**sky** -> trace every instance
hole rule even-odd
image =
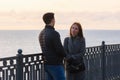
[[[49,12],[54,12],[55,14],[56,23],[55,26],[56,29],[69,29],[72,24],[72,23],[77,22],[81,23],[83,29],[96,29],[101,30],[99,29],[106,30],[120,30],[120,0],[0,0],[0,30],[39,30],[43,28],[44,28],[44,22],[42,21],[42,17],[44,13]]]

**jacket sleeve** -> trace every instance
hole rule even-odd
[[[63,44],[66,55],[68,52],[68,37],[64,39],[64,44]]]
[[[55,33],[54,33],[53,37],[54,37],[53,41],[54,39],[53,43],[54,42],[55,49],[58,54],[59,55],[65,57],[66,55],[66,54],[63,47],[61,42],[59,33],[57,32]]]
[[[69,55],[68,45],[68,41],[69,37],[66,37],[64,40],[64,48],[66,55],[66,59],[64,59],[68,62],[71,62],[73,59],[73,57],[70,53]]]

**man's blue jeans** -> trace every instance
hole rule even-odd
[[[65,73],[63,65],[45,65],[45,69],[47,80],[65,80]]]

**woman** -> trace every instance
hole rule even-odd
[[[67,55],[65,63],[66,70],[66,74],[67,80],[85,80],[85,67],[83,59],[83,55],[84,57],[86,47],[85,46],[85,37],[84,39],[82,28],[80,23],[75,22],[75,24],[74,22],[70,28],[70,37],[66,37],[64,41],[64,48],[66,52]],[[74,68],[76,69],[78,70],[74,70]]]

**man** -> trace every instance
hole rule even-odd
[[[39,36],[39,40],[42,51],[45,58],[45,71],[47,74],[47,80],[65,80],[65,75],[64,71],[63,60],[66,55],[64,51],[64,49],[61,43],[60,36],[58,32],[57,31],[56,32],[54,28],[55,22],[54,13],[52,13],[48,12],[50,13],[45,13],[43,16],[43,20],[45,24],[45,27],[41,32]]]

